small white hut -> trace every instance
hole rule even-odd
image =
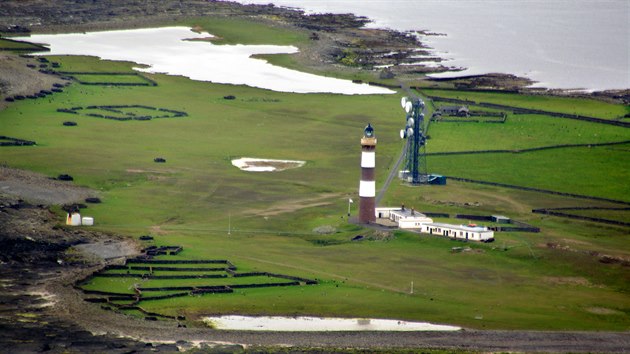
[[[81,218],[81,216],[79,212],[73,211],[75,212],[68,213],[67,216],[66,225],[76,226],[80,226],[82,221]]]
[[[87,216],[81,217],[80,213],[76,211],[67,214],[66,225],[75,226],[82,226],[80,225],[89,226],[93,226],[94,224],[94,218],[92,217]]]

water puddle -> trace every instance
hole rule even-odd
[[[411,322],[395,320],[381,319],[361,319],[339,318],[304,317],[255,316],[242,316],[231,315],[227,316],[207,317],[202,320],[209,326],[216,329],[225,330],[275,331],[312,331],[316,332],[325,331],[457,331],[462,329],[460,327],[445,325],[439,325],[423,322]]]

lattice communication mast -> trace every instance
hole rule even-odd
[[[426,129],[424,122],[424,113],[425,103],[419,98],[402,97],[401,104],[406,113],[406,127],[400,131],[400,137],[407,140],[406,155],[404,168],[400,175],[401,178],[413,184],[417,184],[428,183],[428,177],[426,161],[426,137],[425,133]]]

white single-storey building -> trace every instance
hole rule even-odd
[[[395,224],[401,229],[415,229],[428,234],[445,236],[457,240],[467,240],[474,241],[489,242],[494,240],[494,231],[486,227],[474,224],[464,225],[459,225],[440,223],[434,223],[432,219],[421,213],[412,209],[408,209],[403,206],[398,208],[376,208],[375,211],[377,220],[387,219],[387,222]]]
[[[438,223],[427,223],[422,225],[421,232],[426,233],[446,236],[454,239],[463,240],[479,241],[486,242],[494,240],[494,232],[486,227],[475,225],[477,224],[461,225],[457,225]]]
[[[393,222],[397,223],[399,228],[404,229],[420,229],[423,224],[430,223],[434,221],[425,215],[412,209],[403,208],[376,208],[375,211],[377,219],[388,219]]]
[[[81,215],[77,212],[76,211],[67,214],[66,223],[66,225],[77,226],[81,225]]]

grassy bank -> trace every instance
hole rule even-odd
[[[560,113],[590,116],[600,118],[612,119],[621,117],[630,112],[630,107],[622,105],[609,103],[594,99],[546,96],[542,95],[518,95],[506,93],[476,92],[465,92],[453,90],[444,90],[422,89],[428,95],[446,98],[463,99],[478,102],[482,102],[505,105],[524,108],[541,110]]]
[[[601,263],[600,254],[629,259],[628,228],[531,214],[531,208],[610,204],[560,196],[449,181],[447,186],[410,187],[395,180],[385,196],[384,204],[415,206],[417,210],[486,215],[499,213],[541,227],[542,233],[498,233],[494,244],[464,244],[437,237],[401,232],[378,235],[372,230],[347,224],[347,198],[357,199],[360,153],[359,140],[368,121],[375,127],[377,138],[377,185],[383,182],[403,146],[397,134],[404,120],[399,95],[358,96],[280,93],[240,86],[196,82],[180,77],[145,74],[158,85],[150,87],[99,86],[74,84],[60,93],[41,99],[16,102],[0,113],[1,134],[38,142],[35,147],[1,147],[2,158],[9,166],[33,170],[49,175],[71,174],[77,184],[95,188],[104,203],[90,206],[82,212],[95,218],[97,228],[136,236],[152,234],[157,245],[182,245],[185,250],[171,259],[228,259],[244,271],[265,271],[319,279],[320,285],[295,287],[240,290],[233,294],[220,294],[152,301],[142,304],[147,310],[193,318],[210,314],[267,314],[394,318],[454,324],[472,328],[514,329],[628,330],[630,326],[630,267],[621,263]],[[628,145],[610,147],[572,148],[517,154],[488,154],[429,156],[429,172],[629,201],[628,178]],[[599,143],[630,139],[627,129],[537,115],[509,116],[506,124],[470,123],[438,123],[431,126],[427,152],[532,148],[550,144]],[[441,94],[568,113],[578,112],[608,119],[627,111],[627,106],[601,106],[588,100],[520,96],[515,94],[486,94],[449,91]],[[300,34],[276,35],[277,28],[258,28],[241,20],[194,22],[223,38],[222,43],[300,44],[306,39]],[[69,108],[110,105],[141,105],[186,112],[186,117],[119,121],[56,111]],[[247,173],[231,165],[231,159],[243,157],[304,160],[304,167],[273,173]],[[49,57],[62,65],[60,71],[131,72],[132,63],[102,61],[89,57]],[[89,287],[129,292],[130,283],[100,280]],[[337,229],[332,235],[317,234],[313,229],[327,225]],[[469,252],[452,253],[452,247],[470,246]],[[62,122],[72,119],[77,127],[63,127]],[[360,242],[349,241],[357,235],[370,236]],[[154,163],[156,156],[166,158],[166,163]]]

